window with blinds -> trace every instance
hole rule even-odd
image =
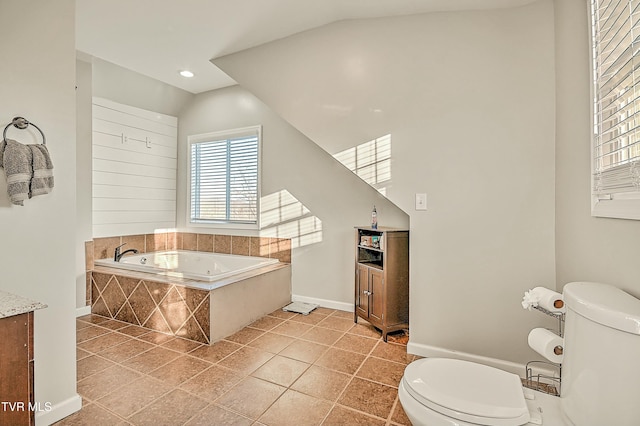
[[[257,225],[259,212],[259,168],[260,126],[188,137],[189,139],[190,165],[190,222],[209,224]]]
[[[594,202],[594,215],[640,219],[640,205],[633,199],[640,198],[640,0],[592,0],[592,41],[594,96],[594,128],[592,182]],[[623,214],[615,213],[616,209],[611,202],[615,200],[632,200],[633,204],[626,203]]]

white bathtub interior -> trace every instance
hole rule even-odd
[[[133,271],[152,273],[173,277],[209,282],[215,281],[263,267],[279,263],[278,259],[249,256],[242,256],[214,253],[210,253],[182,250],[167,251],[144,253],[135,255],[123,256],[118,263],[112,259],[101,259],[95,261],[96,265],[111,267]]]

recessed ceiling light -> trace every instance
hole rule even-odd
[[[190,71],[186,70],[182,70],[184,71],[180,71],[180,75],[184,77],[189,78],[194,77],[194,73]]]

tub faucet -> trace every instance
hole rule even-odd
[[[115,262],[119,262],[122,257],[127,253],[131,252],[135,254],[136,253],[138,253],[138,250],[134,249],[129,249],[121,253],[120,248],[125,245],[127,244],[125,243],[124,243],[119,246],[115,248],[114,256],[114,260]]]

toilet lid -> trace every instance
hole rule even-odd
[[[425,358],[407,365],[403,379],[408,392],[422,404],[444,415],[460,420],[482,425],[511,426],[523,425],[529,421],[530,417],[525,400],[520,379],[517,375],[484,365],[461,360],[441,358]]]

